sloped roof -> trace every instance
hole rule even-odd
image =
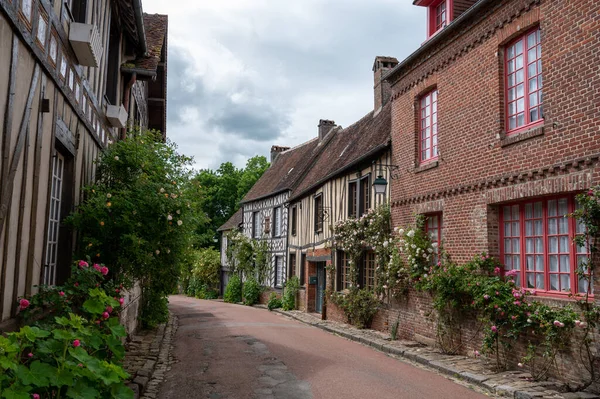
[[[271,165],[246,195],[242,201],[244,203],[260,199],[287,190],[292,190],[297,182],[302,176],[307,168],[311,165],[315,157],[327,141],[322,141],[323,145],[319,145],[319,140],[316,138],[305,143],[280,153]]]
[[[219,231],[224,231],[236,229],[243,221],[243,211],[241,207],[234,214],[231,218],[220,227],[216,230]]]
[[[344,129],[337,129],[323,150],[302,179],[293,190],[291,199],[299,198],[322,183],[371,156],[377,154],[385,149],[390,145],[391,137],[391,102],[388,102],[377,115],[372,111],[354,124]]]
[[[137,58],[134,62],[134,69],[138,71],[146,71],[152,75],[156,74],[158,64],[160,61],[168,27],[168,16],[160,14],[148,14],[144,13],[144,23],[146,35],[147,47],[147,56]]]

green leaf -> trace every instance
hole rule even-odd
[[[134,392],[128,387],[124,384],[120,383],[122,384],[114,385],[111,390],[112,398],[117,399],[133,399],[134,397]]]
[[[19,365],[16,371],[16,375],[23,384],[24,385],[34,385],[38,387],[45,387],[49,385],[49,381],[55,377],[57,373],[57,369],[49,365],[36,360],[31,364],[29,368],[23,365]]]
[[[20,334],[25,337],[30,341],[32,342],[36,340],[36,338],[44,338],[49,336],[51,332],[44,330],[43,330],[37,327],[24,326],[20,331]]]
[[[72,357],[76,359],[80,362],[85,364],[94,360],[95,360],[94,357],[90,356],[83,348],[79,347],[75,348],[69,348],[68,352]]]
[[[105,305],[101,301],[94,299],[89,299],[84,302],[83,307],[85,310],[93,314],[102,314],[105,310]]]
[[[64,343],[55,339],[48,339],[37,342],[36,351],[39,354],[43,354],[48,355],[60,352],[64,349]]]
[[[7,399],[29,399],[32,397],[31,396],[28,392],[25,387],[9,387],[9,388],[3,391],[2,394],[2,398]]]
[[[95,335],[91,335],[87,340],[86,338],[86,345],[96,350],[102,348],[104,344],[102,337],[97,334],[93,334]]]
[[[114,337],[125,337],[127,334],[124,326],[119,324],[115,326],[111,326],[110,329]]]
[[[18,364],[14,359],[6,357],[7,356],[0,356],[0,368],[4,370],[14,370],[16,369]]]
[[[106,341],[108,346],[110,350],[118,359],[122,359],[123,358],[125,354],[125,350],[123,345],[120,339],[114,336],[109,336]]]
[[[90,386],[84,380],[79,380],[74,386],[69,388],[66,394],[68,398],[77,399],[87,399],[96,398],[100,397],[100,393],[94,388]]]
[[[73,332],[65,330],[54,330],[53,333],[53,337],[58,340],[65,341],[65,340],[70,341],[75,339],[75,336]]]
[[[73,385],[74,376],[72,372],[68,370],[64,369],[60,371],[59,371],[57,375],[55,380],[55,384],[59,386],[69,386]]]

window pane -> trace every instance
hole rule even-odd
[[[524,98],[519,98],[517,101],[517,112],[521,113],[522,112],[523,112],[525,107]]]
[[[544,289],[544,276],[541,274],[537,274],[536,277],[536,288],[540,289]]]
[[[549,261],[550,271],[553,272],[557,272],[558,270],[558,258],[556,255],[552,255],[550,256],[549,257]]]
[[[519,212],[519,205],[513,205],[512,208],[512,219],[515,220],[519,220],[520,217]],[[518,224],[516,224],[517,228],[515,230],[519,231],[518,230]],[[513,227],[515,226],[514,224]]]
[[[526,221],[525,228],[526,232],[526,236],[532,236],[533,234],[533,225],[532,221]],[[532,246],[533,248],[533,245]]]
[[[558,291],[558,275],[550,275],[550,290],[554,291]]]
[[[564,291],[570,291],[570,276],[568,275],[561,274],[560,276],[561,286],[561,290]]]
[[[512,235],[516,237],[518,237],[520,236],[519,227],[519,222],[513,222],[512,225]]]
[[[568,214],[568,202],[567,198],[562,198],[558,200],[559,212],[559,216],[563,216]]]
[[[568,273],[570,270],[569,259],[569,255],[561,255],[560,258],[560,271],[564,273]]]
[[[543,226],[542,225],[542,220],[535,220],[534,224],[535,226],[535,234],[539,236],[542,235]]]
[[[516,83],[523,83],[524,81],[524,70],[522,69],[518,70],[517,69],[516,76]]]
[[[538,98],[537,93],[533,93],[529,95],[529,102],[530,107],[534,107],[537,106],[538,102]]]
[[[533,204],[529,203],[525,205],[525,216],[527,219],[531,219],[533,216]]]
[[[525,120],[524,113],[519,113],[517,117],[517,125],[519,126],[523,126],[525,124]]]
[[[536,238],[535,241],[536,253],[543,253],[543,239],[541,238]]]
[[[538,108],[535,108],[530,111],[530,121],[533,122],[538,120],[539,119],[539,115]]]
[[[523,55],[519,55],[519,56],[515,58],[516,68],[517,69],[521,69],[523,66]]]
[[[557,237],[549,237],[548,241],[549,245],[549,252],[552,253],[557,253],[558,251],[558,241]]]
[[[523,50],[523,43],[520,39],[516,44],[515,42],[515,55],[522,54]]]
[[[526,241],[526,253],[530,254],[533,253],[534,253],[534,240],[531,238],[527,238]],[[532,266],[533,264],[533,257],[532,259]]]
[[[544,271],[544,259],[542,255],[537,255],[536,258],[536,271]]]
[[[513,264],[513,269],[518,270],[520,270],[520,257],[517,255],[513,255],[513,260],[512,258]]]
[[[533,273],[527,273],[527,288],[535,288],[535,274]]]
[[[536,47],[534,47],[529,50],[528,51],[528,61],[531,62],[531,61],[536,59],[537,58],[536,53]]]

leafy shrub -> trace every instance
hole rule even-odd
[[[126,334],[115,310],[120,307],[122,300],[119,295],[120,288],[115,288],[104,276],[110,271],[102,265],[89,266],[87,262],[80,261],[74,269],[71,277],[63,287],[41,287],[40,293],[28,299],[24,298],[19,301],[21,319],[29,323],[16,332],[0,336],[0,392],[3,398],[56,398],[60,397],[81,398],[133,398],[133,393],[123,382],[128,376],[119,363],[125,355],[122,339]]]
[[[249,306],[251,306],[259,302],[260,295],[262,291],[262,288],[258,282],[254,278],[250,278],[244,283],[243,288],[243,293],[244,303]]]
[[[281,308],[282,306],[282,302],[280,298],[278,298],[276,293],[275,292],[271,292],[267,306],[268,310],[272,311],[274,309]]]
[[[296,296],[300,286],[298,277],[294,276],[287,281],[284,290],[282,301],[282,307],[284,311],[294,310],[296,307]]]
[[[224,301],[230,303],[237,303],[242,301],[242,284],[241,280],[238,275],[233,275],[229,280],[224,293]]]
[[[348,318],[348,321],[356,327],[361,329],[369,327],[372,320],[379,308],[380,303],[371,290],[365,289],[366,288],[360,289],[352,286],[346,294],[338,293],[332,293],[331,300],[339,306],[344,312]]]

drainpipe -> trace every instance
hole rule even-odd
[[[134,72],[132,75],[130,80],[126,87],[124,92],[124,96],[123,105],[128,114],[128,118],[129,120],[130,106],[130,95],[132,86],[134,85],[137,79],[137,74]],[[121,129],[121,135],[120,139],[123,140],[126,138],[127,129],[127,125],[126,127]]]

